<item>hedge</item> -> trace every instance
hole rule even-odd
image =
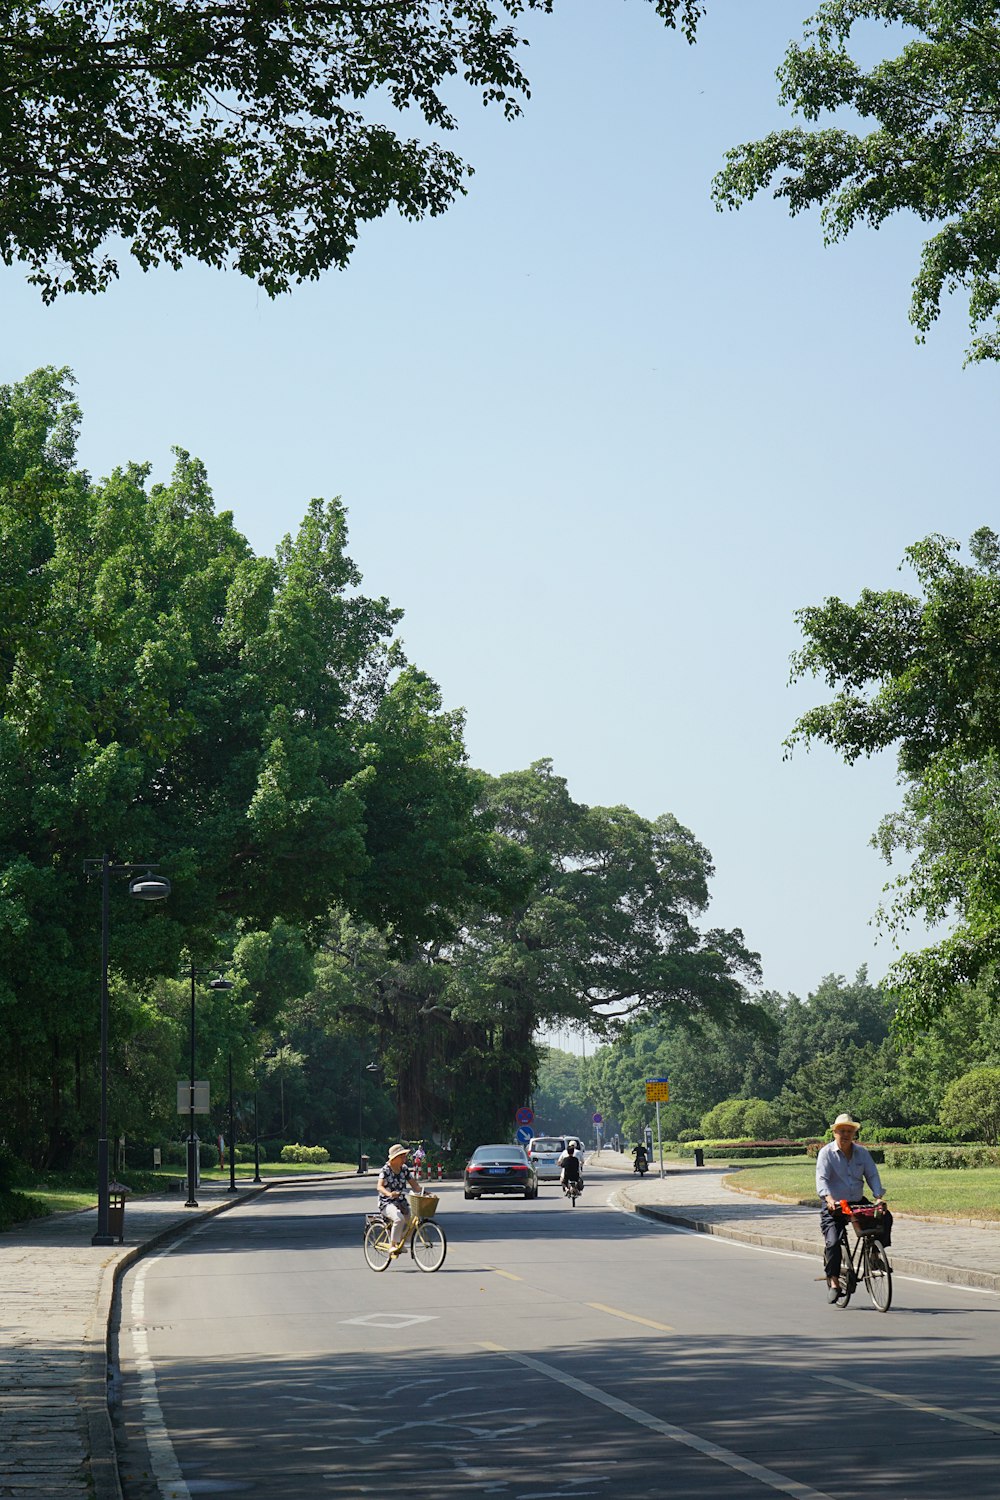
[[[905,1147],[888,1146],[884,1153],[885,1164],[890,1167],[902,1169],[955,1169],[1000,1166],[1000,1149],[982,1146],[970,1146],[960,1147],[941,1145],[936,1147]]]
[[[760,1140],[721,1141],[708,1139],[697,1144],[678,1144],[677,1153],[681,1158],[693,1158],[696,1149],[701,1149],[706,1160],[731,1159],[749,1159],[776,1158],[804,1154],[808,1147],[808,1143],[788,1138],[768,1141]]]

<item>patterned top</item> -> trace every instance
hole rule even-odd
[[[387,1206],[394,1203],[401,1208],[408,1209],[407,1204],[380,1191],[383,1181],[392,1191],[407,1192],[413,1190],[411,1181],[412,1175],[412,1170],[405,1160],[398,1172],[394,1172],[388,1162],[384,1166],[380,1174],[379,1183],[379,1209],[382,1213]]]

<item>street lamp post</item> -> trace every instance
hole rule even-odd
[[[229,1169],[230,1181],[227,1191],[233,1193],[237,1191],[235,1179],[235,1141],[234,1116],[232,1043],[230,1039],[228,1058],[229,1123]]]
[[[96,1246],[109,1246],[116,1242],[109,1232],[109,1206],[110,1198],[108,1120],[108,1071],[109,1005],[108,986],[110,919],[110,874],[126,874],[130,876],[129,893],[135,900],[156,901],[167,898],[171,889],[169,880],[154,874],[158,866],[151,864],[114,864],[106,851],[101,858],[84,860],[84,868],[87,873],[101,872],[102,914],[100,1012],[100,1120],[98,1146],[98,1226],[91,1243]]]
[[[358,1175],[362,1174],[363,1170],[362,1158],[363,1152],[363,1136],[362,1132],[363,1112],[363,1097],[362,1093],[364,1073],[362,1048],[359,1043],[358,1065]]]
[[[195,1069],[196,1047],[196,979],[203,976],[192,960],[190,966],[190,1009],[189,1032],[190,1050],[189,1073],[189,1129],[187,1145],[187,1164],[188,1194],[185,1207],[199,1207],[196,1194],[198,1144],[196,1139],[195,1122]],[[233,988],[232,981],[218,978],[208,982],[211,990],[229,990]]]
[[[260,1171],[259,1138],[258,1103],[259,1062],[255,1049],[254,1064],[254,1158],[255,1171],[253,1181],[256,1185],[262,1182]]]

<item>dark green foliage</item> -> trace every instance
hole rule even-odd
[[[118,860],[155,859],[173,883],[171,899],[153,911],[129,900],[119,879],[112,892],[112,1134],[148,1134],[164,1127],[186,1032],[183,990],[165,981],[191,952],[207,965],[226,952],[240,984],[232,1005],[198,1000],[203,1061],[247,1049],[248,1025],[271,1026],[288,993],[309,984],[302,935],[339,899],[367,919],[414,940],[442,933],[491,876],[493,844],[473,819],[479,785],[464,765],[460,720],[443,711],[435,684],[405,664],[391,637],[399,612],[359,592],[360,575],[346,553],[346,519],[340,503],[312,502],[297,536],[285,538],[275,559],[256,558],[227,513],[216,514],[203,466],[179,450],[172,483],[148,487],[148,469],[131,463],[98,484],[73,466],[77,411],[67,373],[43,369],[18,386],[0,388],[0,963],[0,1018],[7,1041],[0,1063],[11,1140],[33,1161],[68,1162],[93,1127],[100,942],[100,889],[84,880],[83,861],[109,850]]]
[[[151,6],[144,0],[0,0],[0,257],[25,262],[47,301],[62,291],[103,289],[118,270],[106,242],[119,237],[142,267],[194,258],[214,266],[231,265],[273,294],[348,261],[361,226],[394,208],[411,220],[442,213],[462,191],[469,171],[455,153],[399,132],[405,118],[438,132],[454,130],[454,81],[462,78],[482,103],[516,117],[529,88],[518,59],[523,42],[509,21],[528,10],[549,11],[553,0],[404,0],[388,5],[346,5],[337,0],[289,0],[282,4],[177,0]],[[656,12],[670,27],[680,22],[690,41],[702,7],[700,0],[652,0]]]
[[[877,228],[895,213],[912,214],[935,229],[923,250],[921,266],[914,282],[910,317],[922,338],[938,316],[943,294],[964,286],[970,293],[971,361],[1000,358],[996,317],[1000,294],[1000,241],[996,227],[1000,106],[996,61],[1000,43],[1000,17],[992,0],[824,0],[808,23],[804,45],[792,44],[779,70],[780,100],[816,128],[787,128],[727,152],[727,165],[714,181],[717,206],[735,208],[773,183],[775,197],[785,199],[792,214],[820,205],[826,242],[841,238],[860,222]],[[865,67],[849,51],[855,31],[866,51],[870,36],[866,21],[891,26],[894,54]],[[837,111],[848,111],[873,127],[864,133],[842,126]]]
[[[833,700],[804,714],[788,743],[817,739],[834,747],[848,762],[895,746],[905,792],[904,811],[885,820],[876,841],[888,859],[901,851],[911,867],[896,883],[894,903],[884,915],[890,928],[904,928],[912,916],[953,926],[949,935],[920,952],[904,955],[892,968],[889,981],[900,997],[898,1024],[914,1043],[923,1028],[980,981],[989,996],[995,991],[993,972],[1000,956],[1000,821],[1000,692],[1000,539],[984,528],[970,540],[971,563],[959,562],[956,542],[934,535],[906,551],[920,585],[921,595],[865,591],[854,606],[833,598],[798,613],[806,643],[794,659],[794,675],[819,675],[837,692]],[[991,1001],[977,1025],[993,1036],[992,1047],[1000,1057],[1000,1024]]]

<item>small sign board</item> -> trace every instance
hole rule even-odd
[[[667,1077],[646,1080],[646,1103],[661,1102],[669,1102],[669,1081]]]
[[[526,1145],[533,1139],[534,1133],[530,1125],[520,1125],[517,1130],[516,1135],[517,1142],[522,1145]]]
[[[210,1112],[209,1087],[209,1080],[194,1080],[194,1113],[206,1114]],[[191,1095],[190,1080],[177,1080],[177,1114],[189,1114],[191,1110]]]
[[[524,1106],[516,1110],[515,1117],[516,1121],[519,1126],[527,1126],[532,1124],[534,1117],[533,1111],[530,1107]]]
[[[594,1113],[592,1116],[592,1122],[596,1125],[601,1125],[603,1122],[603,1115],[600,1113]]]

